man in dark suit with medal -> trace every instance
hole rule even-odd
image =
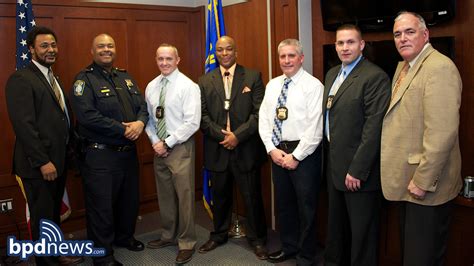
[[[365,44],[358,27],[351,25],[343,25],[337,30],[335,47],[342,64],[331,69],[326,76],[323,104],[324,122],[324,150],[328,188],[328,234],[326,246],[325,261],[326,265],[378,265],[377,255],[381,200],[380,175],[380,137],[383,117],[388,106],[390,95],[390,80],[384,71],[364,58],[362,54]]]
[[[234,40],[230,37],[226,36],[220,38],[216,44],[216,54],[220,67],[201,77],[198,84],[201,90],[202,113],[201,128],[204,135],[204,165],[210,171],[211,189],[213,200],[212,210],[213,214],[214,230],[210,235],[210,239],[198,249],[200,253],[206,253],[225,243],[228,238],[228,232],[231,221],[232,210],[233,180],[235,180],[243,196],[246,212],[248,242],[254,248],[254,252],[259,259],[267,259],[267,252],[265,247],[266,235],[266,225],[261,194],[260,175],[260,169],[261,163],[265,157],[262,145],[258,135],[258,113],[264,93],[264,89],[260,73],[241,66],[236,63],[237,52]],[[261,147],[263,152],[258,152]]]
[[[66,166],[66,155],[67,147],[70,137],[70,122],[67,101],[57,79],[53,73],[51,67],[56,61],[58,50],[55,32],[45,27],[35,26],[28,34],[26,42],[32,56],[32,62],[25,68],[17,71],[11,75],[6,84],[6,99],[8,112],[16,137],[13,161],[13,172],[20,178],[23,185],[30,214],[30,220],[33,242],[40,238],[40,219],[48,219],[60,225],[60,211],[67,173]],[[84,259],[80,257],[56,257],[38,256],[35,261],[37,265],[64,264],[69,265],[79,263]]]

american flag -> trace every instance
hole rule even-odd
[[[26,41],[26,37],[29,30],[35,26],[36,26],[35,20],[33,12],[31,0],[17,0],[16,13],[16,69],[20,69],[24,67],[29,64],[31,57]]]

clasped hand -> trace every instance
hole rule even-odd
[[[135,141],[139,137],[142,132],[144,128],[144,123],[141,121],[134,121],[132,122],[122,122],[122,126],[123,124],[125,127],[125,131],[124,136],[128,139],[132,141]]]
[[[231,150],[235,148],[238,145],[239,141],[233,132],[222,129],[221,131],[224,135],[224,140],[218,143],[222,145],[223,145],[224,148]]]
[[[293,155],[287,153],[282,150],[278,149],[273,149],[270,153],[271,158],[274,163],[279,166],[285,169],[290,170],[295,170],[299,164],[299,162],[293,158]]]

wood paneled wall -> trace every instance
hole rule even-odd
[[[127,70],[137,81],[142,93],[149,81],[159,74],[155,59],[155,51],[159,44],[164,42],[177,45],[181,59],[179,69],[195,81],[204,72],[204,8],[183,8],[117,4],[87,3],[77,0],[66,1],[54,0],[38,0],[33,2],[35,16],[37,25],[44,25],[53,29],[58,36],[59,58],[54,67],[55,73],[60,77],[64,91],[70,91],[74,77],[78,72],[92,62],[90,51],[93,36],[104,32],[113,36],[116,42],[117,54],[116,66]],[[6,110],[4,86],[8,77],[15,69],[15,0],[0,0],[0,42],[2,43],[0,69],[0,120],[2,131],[0,142],[0,199],[13,198],[15,212],[10,216],[19,222],[21,231],[25,232],[24,199],[12,174],[11,164],[14,136]],[[144,133],[138,142],[141,180],[140,195],[142,213],[158,209],[152,165],[153,153],[147,138]],[[81,179],[70,172],[68,178],[67,187],[73,214],[63,225],[63,230],[67,232],[85,227],[84,218],[84,206]],[[0,246],[4,246],[5,236],[17,233],[12,219],[5,215],[0,215]],[[197,187],[201,188],[202,180],[200,176],[202,161],[202,155],[196,159]],[[197,154],[202,154],[202,141],[197,141]]]
[[[458,0],[456,6],[456,16],[452,21],[429,28],[431,37],[455,36],[455,57],[454,61],[460,72],[463,83],[460,129],[459,137],[461,145],[462,161],[462,176],[474,175],[474,139],[472,135],[474,131],[474,63],[471,50],[474,45],[474,36],[471,31],[474,24],[474,1],[464,0]],[[446,260],[446,265],[470,265],[474,263],[472,238],[474,238],[474,201],[458,197],[455,201],[455,210],[452,217],[451,228]],[[382,218],[382,229],[380,245],[380,265],[401,265],[399,243],[398,217],[393,204],[385,202],[384,211]],[[313,64],[314,74],[318,79],[323,80],[323,45],[335,43],[335,32],[323,31],[321,13],[319,3],[313,1],[312,11],[313,37]],[[393,34],[388,32],[380,33],[364,33],[363,38],[367,41],[393,40]],[[320,210],[319,222],[318,237],[323,244],[325,239],[326,217],[325,213],[327,208],[323,206]],[[326,198],[322,196],[321,200],[325,202]]]
[[[293,38],[298,39],[298,19],[297,0],[275,0],[271,2],[270,6],[272,14],[271,18],[272,28],[271,26],[272,34],[272,38],[271,42],[272,48],[272,72],[274,77],[278,76],[283,74],[279,65],[278,51],[277,48],[279,43],[284,40],[288,38]],[[309,46],[305,49],[311,49]],[[312,60],[308,58],[307,60]]]

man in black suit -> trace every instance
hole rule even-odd
[[[55,33],[48,28],[37,26],[28,33],[26,41],[32,56],[32,62],[25,68],[17,71],[10,76],[6,85],[6,98],[8,112],[16,137],[13,160],[13,173],[20,177],[24,188],[30,213],[30,221],[33,241],[38,240],[40,236],[39,225],[41,219],[48,219],[60,225],[60,210],[67,172],[66,167],[66,155],[67,145],[70,138],[70,121],[67,106],[67,101],[57,80],[52,73],[51,67],[55,62],[58,51]],[[54,257],[39,257],[35,258],[38,265],[55,264],[60,263],[71,264],[78,263],[83,259],[79,257],[60,257],[58,262]]]
[[[266,235],[266,225],[262,199],[261,195],[260,170],[262,159],[266,157],[263,152],[263,147],[258,135],[258,113],[264,93],[264,89],[260,73],[243,67],[236,63],[237,52],[235,42],[231,37],[225,36],[220,38],[216,44],[216,54],[220,67],[201,77],[198,83],[201,90],[202,113],[201,128],[204,135],[204,165],[210,171],[211,189],[213,200],[212,210],[213,214],[214,230],[210,235],[210,239],[198,249],[200,253],[206,253],[227,242],[232,213],[233,179],[238,184],[245,203],[247,226],[247,238],[256,255],[260,259],[267,259],[267,252],[265,247]]]
[[[324,124],[324,145],[329,204],[328,211],[328,234],[326,246],[325,261],[326,265],[378,265],[377,257],[380,208],[381,203],[380,180],[380,138],[382,121],[390,99],[390,80],[384,71],[364,58],[362,54],[365,44],[359,28],[353,25],[344,25],[337,29],[335,47],[342,64],[330,69],[326,76],[323,102]]]

